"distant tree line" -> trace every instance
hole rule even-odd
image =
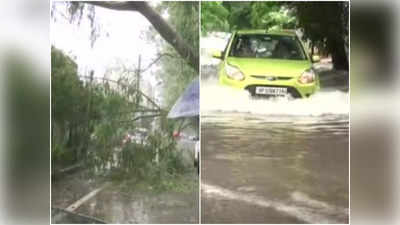
[[[209,32],[216,31],[220,31],[229,32],[238,29],[300,29],[303,34],[303,39],[309,41],[311,45],[317,47],[322,53],[331,55],[335,69],[348,69],[348,32],[349,6],[348,2],[247,2],[239,2],[226,1],[222,2],[201,2],[201,25],[203,35]]]

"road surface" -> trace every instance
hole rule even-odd
[[[247,93],[219,85],[214,75],[203,77],[201,97],[201,223],[348,223],[349,219],[349,133],[347,73],[335,71],[326,71],[321,78],[323,89],[317,94],[308,99],[302,99],[290,101],[285,100],[251,99]],[[215,74],[215,68],[211,66],[202,71],[206,73]]]

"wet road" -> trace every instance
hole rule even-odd
[[[80,208],[77,212],[86,215],[97,218],[100,218],[109,223],[122,224],[142,224],[149,223],[151,224],[198,223],[198,189],[196,186],[192,191],[188,193],[166,192],[162,193],[140,192],[126,193],[110,189],[103,191]]]
[[[153,187],[146,183],[138,183],[128,180],[113,183],[110,180],[99,179],[97,180],[92,178],[94,177],[85,171],[81,171],[76,173],[68,175],[52,183],[52,191],[51,206],[55,208],[52,212],[52,223],[92,223],[94,219],[107,223],[124,224],[148,223],[155,224],[165,223],[174,224],[198,223],[199,219],[198,206],[199,199],[198,190],[198,177],[196,171],[189,172],[179,179],[173,180],[181,189],[174,191],[153,191]],[[106,182],[111,182],[112,184],[107,187],[91,198],[74,211],[75,214],[60,213],[60,209],[66,208]]]
[[[349,160],[348,141],[348,114],[319,113],[319,115],[296,114],[288,115],[258,114],[254,112],[230,112],[216,110],[202,114],[201,140],[202,180],[202,208],[201,219],[202,223],[348,223],[348,199],[349,189],[348,164]]]

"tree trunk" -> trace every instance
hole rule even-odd
[[[348,63],[345,48],[344,50],[345,45],[344,41],[332,40],[331,40],[329,44],[330,47],[329,52],[331,52],[332,58],[333,67],[338,70],[349,70],[349,65]]]
[[[311,41],[311,54],[310,52],[311,56],[311,58],[314,54],[314,43],[315,42]]]

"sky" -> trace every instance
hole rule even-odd
[[[141,55],[142,66],[144,67],[151,63],[157,56],[157,49],[155,44],[146,39],[145,33],[152,25],[140,13],[128,11],[117,11],[96,7],[96,21],[101,27],[101,35],[96,41],[92,49],[90,42],[90,32],[91,32],[89,20],[84,15],[79,26],[76,23],[72,24],[61,14],[68,16],[67,10],[63,2],[57,2],[56,7],[58,12],[55,16],[56,20],[51,19],[50,24],[50,37],[52,45],[62,50],[77,61],[78,69],[82,75],[85,71],[94,70],[94,76],[99,77],[103,77],[107,67],[114,65],[118,62],[122,62],[126,67],[136,67],[138,60],[138,56]],[[151,69],[142,74],[143,80],[149,82],[152,86],[156,86],[158,82],[154,74],[158,67],[154,65]],[[164,14],[162,17],[167,18],[169,14]],[[119,78],[110,78],[114,80]]]

